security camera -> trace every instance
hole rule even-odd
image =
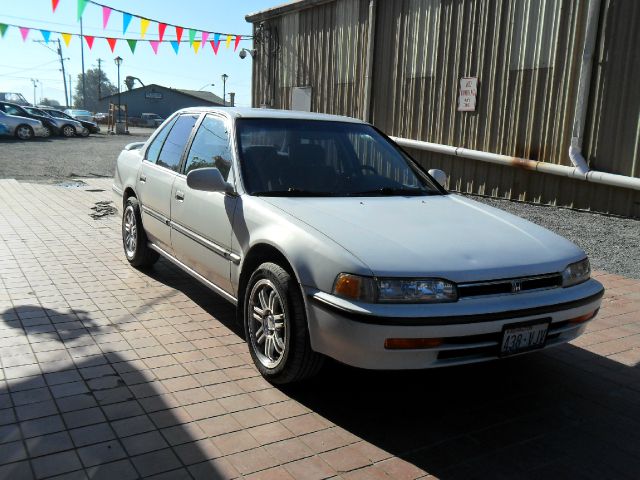
[[[256,53],[256,50],[254,49],[250,50],[245,48],[242,48],[239,53],[239,57],[244,60],[247,56],[247,54],[251,55],[251,57],[255,57]]]

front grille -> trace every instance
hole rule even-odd
[[[556,288],[562,286],[562,278],[561,274],[550,274],[541,276],[516,278],[485,282],[477,282],[458,285],[458,292],[459,298],[489,295],[509,294],[542,289]]]

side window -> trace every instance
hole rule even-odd
[[[5,107],[5,111],[10,115],[12,115],[21,116],[22,112],[21,112],[13,106],[8,105]]]
[[[153,163],[157,162],[159,153],[168,135],[176,121],[179,118],[176,116],[173,120],[164,127],[155,138],[147,150],[146,154],[146,158],[149,162]]]
[[[232,157],[229,139],[229,133],[224,121],[214,116],[207,115],[201,124],[195,137],[188,155],[185,167],[185,174],[194,169],[209,167],[214,167],[219,169],[224,179],[227,180],[230,173]]]
[[[159,155],[156,164],[177,171],[178,169],[182,153],[186,143],[197,120],[200,115],[189,114],[184,115],[180,115],[166,138]]]

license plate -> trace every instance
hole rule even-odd
[[[550,321],[546,319],[522,324],[513,324],[505,326],[503,330],[500,352],[500,356],[505,356],[512,355],[540,348],[544,346]]]

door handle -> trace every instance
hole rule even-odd
[[[184,192],[177,190],[175,194],[175,198],[180,201],[184,201]]]
[[[144,183],[144,181],[145,183],[147,178],[146,175],[140,175],[139,180]]]

